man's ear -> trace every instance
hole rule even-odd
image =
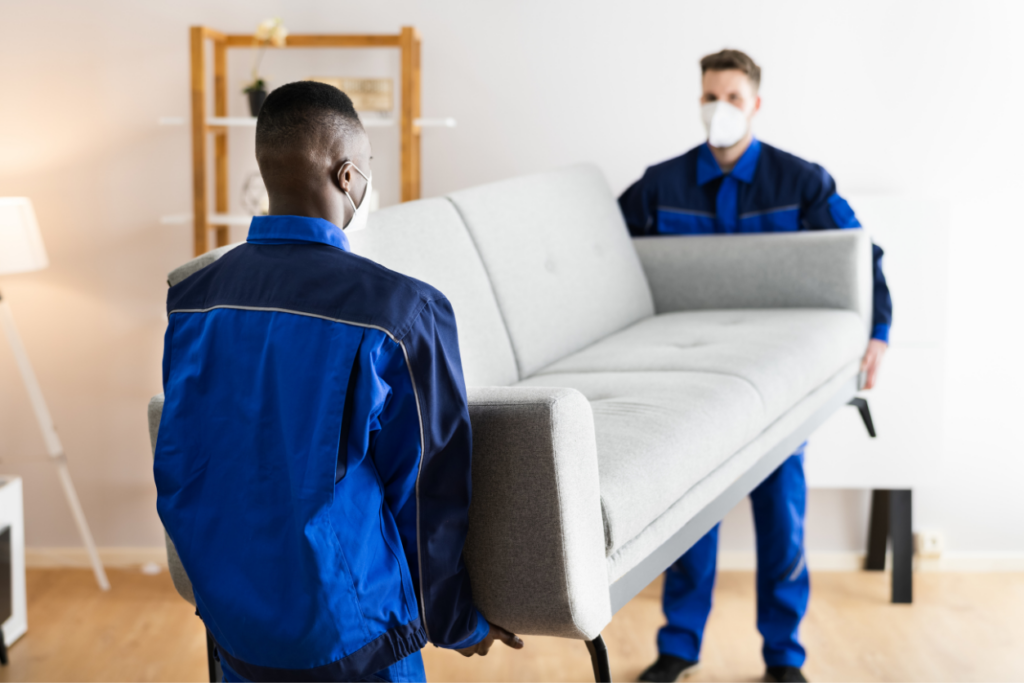
[[[752,115],[758,113],[761,107],[761,99],[760,95],[758,95],[755,101],[755,105],[753,109]]]
[[[336,166],[333,174],[335,183],[343,192],[350,193],[354,175],[353,166],[350,160],[343,160]]]

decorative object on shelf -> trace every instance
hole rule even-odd
[[[230,201],[228,139],[228,127],[234,125],[253,125],[253,119],[243,120],[228,116],[227,51],[233,48],[264,48],[264,42],[249,35],[231,35],[203,26],[192,26],[190,30],[193,197],[192,223],[195,256],[205,253],[215,246],[225,246],[230,238],[228,225],[248,223],[249,217],[228,215]],[[367,126],[398,124],[400,141],[400,199],[404,202],[420,198],[421,130],[426,125],[451,126],[455,122],[450,119],[420,119],[420,65],[421,39],[415,28],[406,25],[398,34],[374,35],[279,34],[282,48],[382,48],[399,50],[400,71],[397,116],[392,119],[369,117],[363,124]],[[206,41],[212,42],[212,60],[208,61]],[[208,94],[213,89],[213,111],[208,113],[209,103]],[[272,45],[273,30],[265,40]],[[212,80],[207,65],[212,65]],[[211,228],[216,236],[211,240]]]
[[[244,210],[251,215],[267,215],[269,211],[269,197],[260,173],[257,170],[248,175],[243,185],[241,202]]]
[[[0,324],[4,329],[27,390],[49,454],[57,469],[58,476],[82,540],[88,552],[96,580],[102,590],[109,590],[110,586],[68,470],[66,456],[42,392],[6,301],[0,293]],[[22,197],[0,198],[0,275],[40,270],[48,266],[48,260],[32,205],[29,199]]]
[[[329,84],[346,93],[351,99],[356,110],[363,119],[367,114],[382,118],[389,118],[394,108],[394,79],[382,78],[311,77],[306,80]]]
[[[288,33],[280,18],[267,19],[260,23],[254,35],[254,43],[259,46],[255,59],[252,72],[252,80],[242,91],[248,95],[250,111],[253,117],[257,116],[268,93],[265,80],[259,75],[260,64],[267,46],[285,47]]]

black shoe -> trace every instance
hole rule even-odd
[[[657,661],[645,670],[639,677],[639,681],[658,683],[672,683],[681,677],[695,672],[698,667],[698,662],[691,661],[670,655],[660,654]]]
[[[769,683],[807,683],[807,679],[803,675],[799,667],[785,666],[773,666],[767,668],[764,680]]]

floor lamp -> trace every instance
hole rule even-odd
[[[89,555],[96,580],[102,590],[109,590],[110,586],[67,467],[66,457],[47,405],[14,322],[9,306],[0,293],[0,324],[4,329],[26,387],[50,457],[55,466],[67,501]],[[0,198],[0,275],[38,270],[47,267],[48,261],[32,205],[29,199],[21,197]]]

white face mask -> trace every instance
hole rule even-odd
[[[353,169],[367,180],[366,188],[361,203],[357,206],[352,198],[347,191],[343,191],[353,208],[353,214],[351,218],[344,228],[346,233],[352,233],[365,229],[367,225],[367,221],[370,207],[370,200],[372,193],[372,178],[365,175],[352,161],[343,163],[342,169],[339,173],[339,184],[341,179],[341,173],[346,165],[352,164]]]
[[[722,101],[708,102],[701,106],[701,117],[708,134],[708,141],[711,146],[719,148],[728,148],[741,141],[748,131],[749,122],[745,113],[734,105]]]

